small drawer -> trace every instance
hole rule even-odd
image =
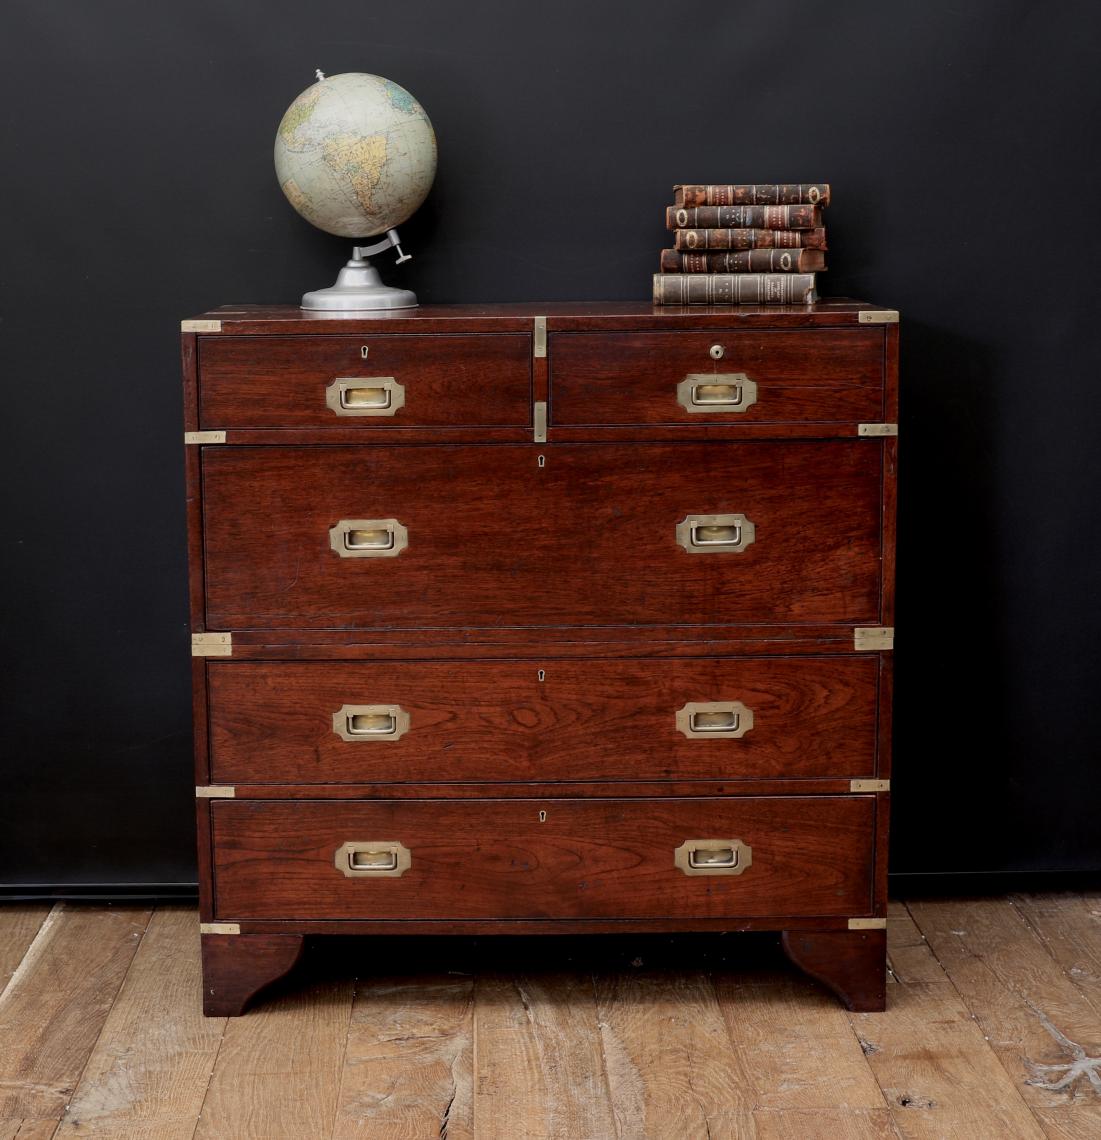
[[[550,424],[559,426],[670,425],[873,422],[883,418],[884,344],[882,329],[736,332],[552,333],[550,347]]]
[[[644,918],[671,917],[698,918],[861,915],[870,912],[876,804],[875,796],[429,801],[214,801],[211,806],[216,912],[221,920]]]
[[[731,780],[758,778],[864,778],[874,776],[879,655],[837,657],[433,662],[316,662],[210,661],[208,679],[212,777],[215,783],[278,784]]]
[[[531,421],[531,338],[517,334],[455,335],[390,335],[363,336],[217,337],[200,340],[199,377],[200,421],[205,429],[290,428],[527,426]]]

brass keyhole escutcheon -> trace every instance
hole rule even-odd
[[[547,818],[547,812],[544,810],[540,810],[538,813],[538,818],[540,823],[546,822]]]
[[[544,682],[546,674],[544,669],[539,669],[537,672],[537,678],[539,682]]]
[[[366,359],[368,356],[369,350],[369,346],[363,345],[360,350],[361,358]]]
[[[709,352],[710,357],[715,360],[719,360],[723,358],[725,354],[725,349],[723,345],[719,344],[715,344],[710,347]]]

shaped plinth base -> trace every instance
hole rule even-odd
[[[301,956],[304,938],[300,935],[238,935],[202,934],[203,1011],[206,1016],[237,1016],[243,1013],[249,1002],[259,991],[287,974],[296,964]]]
[[[788,958],[805,972],[824,984],[837,995],[849,1010],[859,1012],[879,1012],[886,1008],[886,933],[883,929],[862,931],[785,931],[782,935],[782,946]]]

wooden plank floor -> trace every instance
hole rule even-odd
[[[696,1140],[1014,1140],[1084,1140],[1101,1136],[1101,895],[1055,894],[892,903],[888,932],[891,972],[886,1014],[850,1014],[782,959],[772,936],[323,941],[312,947],[303,966],[243,1019],[205,1019],[199,1011],[197,916],[190,907],[0,905],[0,1140],[90,1136],[129,1140],[377,1138],[381,1140]]]

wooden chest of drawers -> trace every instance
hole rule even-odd
[[[653,308],[639,304],[429,307],[373,317],[312,318],[294,308],[220,309],[183,324],[202,936],[206,1012],[236,1015],[256,991],[294,966],[306,934],[779,930],[788,956],[858,1009],[883,1008],[897,398],[897,312],[838,300],[807,307]]]

